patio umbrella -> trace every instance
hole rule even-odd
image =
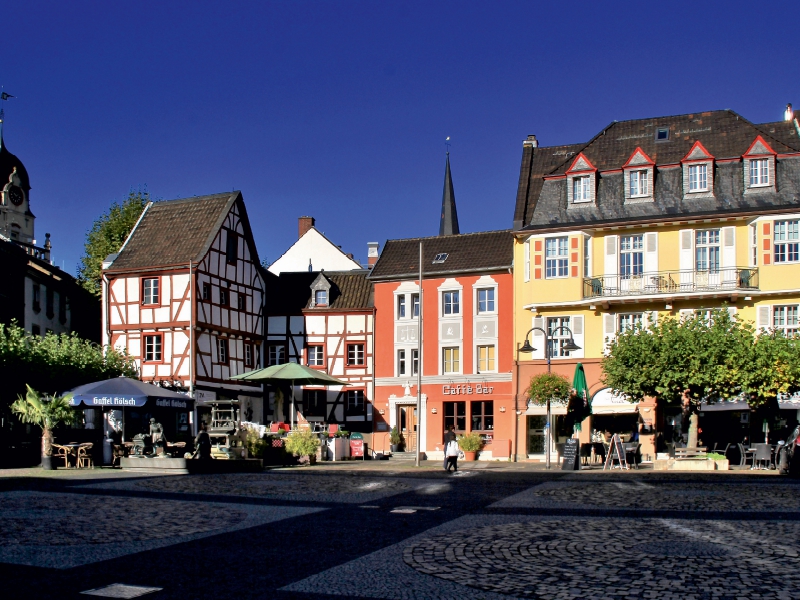
[[[582,401],[582,408],[574,426],[575,431],[581,431],[581,422],[586,415],[591,413],[589,389],[586,380],[585,372],[582,363],[577,363],[574,374],[572,387],[576,390],[578,396]]]
[[[272,366],[231,377],[232,380],[257,381],[264,383],[274,383],[289,382],[291,386],[291,402],[290,425],[294,429],[294,396],[293,392],[295,384],[304,385],[346,385],[346,383],[318,370],[296,363],[286,363]]]

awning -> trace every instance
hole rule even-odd
[[[546,416],[547,412],[546,405],[542,405],[528,404],[525,414],[531,416],[538,416],[536,415]],[[551,415],[566,415],[567,411],[567,404],[551,402]]]
[[[129,407],[139,407],[168,408],[180,410],[191,410],[193,406],[193,399],[187,395],[172,391],[147,383],[123,377],[110,379],[83,385],[68,392],[71,396],[69,402],[71,406],[102,407],[120,408]]]
[[[614,394],[612,388],[603,388],[594,394],[592,398],[592,414],[632,414],[636,412],[637,404],[629,401],[627,396],[623,394]]]
[[[730,411],[750,411],[751,409],[748,403],[740,398],[733,398],[731,399],[721,400],[714,403],[701,403],[699,410],[705,412]],[[792,395],[784,394],[778,394],[778,399],[779,409],[784,410],[800,410],[800,393],[796,393]]]

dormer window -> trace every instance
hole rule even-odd
[[[631,197],[644,196],[648,195],[648,170],[638,170],[630,172],[630,183],[629,188]]]
[[[328,294],[327,290],[317,290],[315,293],[315,305],[319,306],[328,304]]]
[[[769,159],[763,158],[765,159],[754,159],[750,160],[750,186],[767,186],[770,184],[769,169]]]
[[[685,200],[696,198],[714,198],[714,156],[709,153],[700,141],[696,141],[682,161],[683,191]]]
[[[775,163],[776,153],[761,136],[757,137],[743,157],[745,193],[763,193],[767,191],[775,192]]]
[[[567,199],[568,205],[587,203],[594,203],[596,196],[596,174],[597,170],[594,166],[583,153],[579,153],[566,173],[567,183]]]
[[[590,189],[590,182],[591,178],[588,176],[577,176],[573,178],[573,202],[591,202]]]
[[[689,177],[689,192],[708,191],[707,164],[698,164],[696,165],[690,165],[688,169]]]
[[[331,282],[321,273],[320,273],[310,287],[311,287],[311,302],[310,308],[327,307],[330,305],[331,300],[330,296],[331,292]]]
[[[633,202],[653,202],[653,185],[655,162],[638,146],[628,160],[623,166],[624,180],[624,190],[626,203]]]
[[[669,128],[657,128],[655,137],[656,141],[669,141]]]

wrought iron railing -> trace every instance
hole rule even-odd
[[[663,271],[644,273],[637,275],[601,275],[584,279],[583,297],[587,298],[703,292],[746,290],[759,290],[758,267],[729,267],[711,271]]]

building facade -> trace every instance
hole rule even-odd
[[[481,458],[508,458],[514,418],[512,385],[513,343],[512,236],[508,230],[388,241],[370,275],[375,288],[376,325],[375,334],[379,350],[375,358],[375,423],[374,448],[378,451],[389,450],[389,431],[396,426],[404,439],[406,451],[418,451],[431,459],[443,458],[443,437],[446,427],[453,425],[458,433],[478,432],[486,442]],[[422,382],[420,412],[416,410],[420,369]],[[419,280],[420,251],[422,266],[422,286]],[[420,342],[419,316],[422,312],[422,337]]]
[[[621,330],[640,324],[645,325],[667,315],[681,315],[726,306],[729,311],[762,327],[797,332],[800,298],[800,128],[796,119],[756,125],[729,110],[612,123],[586,143],[564,146],[540,147],[534,135],[525,140],[514,221],[515,339],[521,345],[531,327],[542,327],[552,336],[548,346],[541,331],[532,331],[528,339],[538,351],[522,359],[515,387],[520,394],[532,375],[545,369],[546,348],[551,352],[553,369],[571,378],[577,362],[583,363],[592,393],[598,393],[594,420],[584,424],[582,435],[587,442],[591,429],[629,431],[636,421],[670,427],[670,415],[645,405],[638,411],[628,403],[613,400],[600,382],[600,362],[610,340]],[[519,431],[519,456],[543,456],[543,418],[538,407],[529,407]],[[570,330],[580,351],[567,352],[562,348]],[[572,434],[555,427],[554,443]],[[643,439],[643,452],[654,453],[652,440]]]
[[[266,277],[260,265],[241,192],[233,192],[186,199],[149,203],[119,253],[109,257],[104,265],[103,306],[104,343],[126,349],[137,361],[143,381],[173,385],[187,390],[196,398],[198,412],[203,412],[205,403],[223,399],[238,400],[245,420],[260,421],[264,418],[263,386],[231,381],[230,377],[262,366],[263,323]]]

